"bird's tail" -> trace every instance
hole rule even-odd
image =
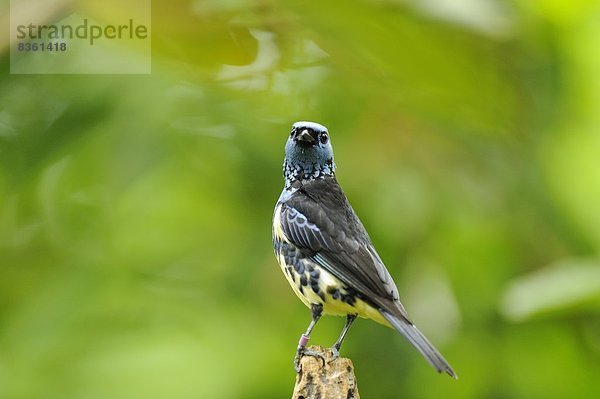
[[[410,342],[425,358],[439,373],[444,372],[456,379],[458,378],[452,368],[442,355],[439,352],[416,327],[416,326],[404,317],[393,315],[385,310],[381,310],[382,314],[388,322]]]

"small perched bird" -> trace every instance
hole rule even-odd
[[[455,378],[456,374],[444,358],[411,321],[399,298],[398,290],[392,278],[375,249],[364,227],[349,203],[335,176],[335,166],[332,147],[327,128],[315,122],[296,122],[293,126],[285,147],[284,175],[285,186],[275,206],[272,229],[274,252],[284,274],[297,296],[311,309],[312,319],[305,333],[301,336],[295,359],[296,370],[299,371],[299,361],[302,355],[320,356],[306,348],[311,332],[322,314],[346,316],[346,322],[338,339],[332,348],[337,358],[346,333],[357,316],[370,319],[397,330],[415,347],[438,372],[444,372]]]

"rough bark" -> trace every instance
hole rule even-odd
[[[358,391],[356,378],[354,372],[354,368],[351,360],[346,358],[338,358],[333,361],[333,353],[331,349],[318,346],[311,346],[307,350],[316,352],[322,355],[324,359],[308,355],[303,356],[300,362],[301,369],[296,378],[296,382],[293,394],[292,399],[360,399]]]

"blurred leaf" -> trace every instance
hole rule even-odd
[[[581,260],[573,259],[559,262],[518,278],[509,283],[504,292],[500,305],[500,310],[504,317],[512,321],[524,321],[539,315],[554,314],[569,310],[575,310],[592,309],[596,311],[600,310],[600,261],[594,259],[590,260]]]

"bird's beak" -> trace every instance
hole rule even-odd
[[[312,145],[316,144],[316,142],[315,138],[311,135],[307,129],[305,129],[297,136],[296,141]]]

